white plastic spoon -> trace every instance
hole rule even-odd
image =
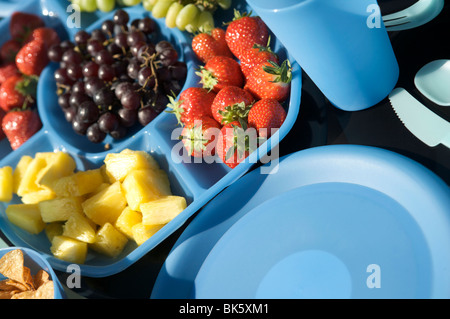
[[[431,101],[441,106],[450,106],[450,60],[444,59],[436,60],[429,63],[422,67],[417,73],[414,80],[416,87],[423,95]]]

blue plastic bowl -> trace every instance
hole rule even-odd
[[[66,294],[58,278],[50,265],[46,259],[41,255],[37,252],[31,249],[24,247],[9,247],[0,249],[0,259],[7,253],[13,250],[19,249],[23,251],[24,257],[24,265],[30,269],[32,275],[36,274],[40,269],[46,271],[49,275],[54,284],[54,299],[63,299],[67,298]],[[0,280],[3,279],[0,275]]]
[[[130,266],[179,228],[195,213],[222,190],[242,176],[265,156],[271,154],[271,150],[284,138],[296,121],[300,106],[301,86],[301,69],[276,39],[272,36],[273,49],[279,54],[281,59],[289,58],[293,67],[293,76],[286,120],[274,136],[262,145],[243,162],[233,169],[218,161],[211,163],[187,163],[174,147],[179,143],[178,136],[172,137],[172,132],[178,126],[174,115],[163,112],[150,123],[127,138],[117,142],[106,140],[111,146],[111,150],[105,151],[103,145],[90,144],[85,137],[76,135],[68,124],[58,106],[53,75],[56,65],[51,64],[42,72],[38,87],[38,108],[44,127],[17,150],[12,152],[0,161],[0,168],[7,165],[15,167],[22,155],[34,156],[36,152],[57,151],[67,151],[76,161],[78,171],[101,167],[107,152],[119,152],[125,148],[148,151],[168,173],[173,193],[186,197],[189,205],[185,210],[139,247],[131,241],[117,258],[109,258],[90,251],[84,264],[80,265],[81,275],[89,277],[103,277],[115,274]],[[2,203],[0,207],[0,227],[7,238],[15,245],[35,249],[45,256],[55,270],[66,271],[68,263],[52,256],[49,242],[44,233],[32,235],[9,223],[4,210],[9,203]],[[191,86],[197,86],[199,79],[194,73],[199,63],[191,50],[190,43],[191,35],[166,27],[164,19],[156,19],[162,35],[172,41],[189,68],[187,77],[183,90]],[[62,22],[66,20],[64,7],[57,0],[47,0],[44,5],[57,14]],[[141,5],[127,8],[131,20],[149,14]],[[105,19],[110,18],[113,13],[99,15],[103,17],[86,30],[96,29]],[[240,11],[251,11],[244,1],[236,1],[235,6]],[[11,203],[18,203],[20,199],[16,198]],[[222,21],[228,21],[229,17],[222,17]],[[73,36],[74,30],[66,30]],[[94,18],[97,14],[87,14]],[[6,19],[1,26],[6,27]]]

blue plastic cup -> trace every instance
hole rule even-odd
[[[333,105],[343,110],[354,111],[365,109],[375,105],[387,97],[397,83],[399,72],[399,67],[376,0],[246,0],[256,14],[260,16],[271,30],[317,86]]]

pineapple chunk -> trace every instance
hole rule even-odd
[[[128,174],[133,170],[140,169],[159,169],[159,165],[156,161],[151,155],[144,151],[136,151],[128,149],[125,149],[119,153],[111,153],[107,154],[104,161],[106,166],[106,171],[107,173],[113,181],[123,181]]]
[[[12,167],[8,166],[7,166],[0,168],[0,201],[4,202],[8,202],[12,200],[13,194],[13,171]]]
[[[132,227],[132,231],[133,237],[137,245],[141,245],[163,227],[165,225],[145,225],[142,223],[138,223]]]
[[[141,170],[134,170],[129,173],[122,184],[127,202],[131,209],[138,211],[139,209],[139,205],[146,202],[157,199],[163,196],[171,195],[170,187],[170,183],[166,172],[160,169],[156,170],[150,169],[143,169]]]
[[[10,222],[18,227],[27,231],[32,234],[38,234],[45,228],[45,224],[42,220],[38,204],[12,204],[6,208],[5,212]]]
[[[43,221],[47,223],[59,221],[67,221],[73,214],[77,213],[82,214],[82,202],[80,198],[72,196],[70,197],[57,197],[53,199],[44,201],[38,203]]]
[[[121,253],[128,241],[128,238],[118,230],[110,223],[106,223],[97,231],[97,238],[96,242],[90,245],[90,248],[102,254],[106,255],[110,257],[116,257]]]
[[[81,196],[95,191],[100,185],[104,183],[103,175],[100,169],[91,169],[93,170],[81,171],[77,172],[68,176],[63,177],[56,181],[54,185],[54,189],[55,193],[59,196]]]
[[[55,193],[49,189],[42,189],[37,191],[28,193],[24,195],[23,195],[21,199],[23,203],[30,204],[36,204],[43,201],[53,199],[57,196],[56,195]]]
[[[52,253],[56,258],[66,261],[70,263],[76,263],[81,264],[85,262],[88,248],[88,244],[72,238],[64,236],[54,236],[52,242],[50,249]]]
[[[27,155],[23,155],[20,159],[15,168],[13,174],[14,185],[13,188],[14,193],[17,194],[20,183],[23,178],[28,167],[33,159],[32,157]]]
[[[38,184],[52,188],[54,187],[54,184],[59,178],[73,174],[76,167],[76,164],[73,158],[68,154],[64,152],[58,152],[54,153],[40,153],[35,156],[40,157],[41,156],[45,158],[47,162],[47,166],[43,169],[39,175],[37,180]]]
[[[54,222],[46,224],[45,229],[45,233],[50,242],[52,242],[52,241],[55,236],[59,236],[62,235],[63,231],[63,223],[61,222]]]
[[[37,179],[39,174],[42,169],[44,169],[47,164],[45,159],[41,157],[35,157],[29,164],[27,169],[26,169],[20,182],[17,191],[17,195],[22,196],[28,193],[34,192],[38,191],[42,189],[37,183]]]
[[[129,239],[133,239],[132,228],[135,224],[142,222],[142,214],[139,212],[133,210],[129,207],[127,206],[122,212],[118,218],[115,224],[115,227],[129,238]]]
[[[118,217],[126,206],[126,199],[123,193],[121,184],[120,182],[116,182],[85,200],[82,204],[83,210],[87,217],[91,219],[95,223],[101,226],[108,222],[114,224]]]
[[[156,225],[165,224],[169,222],[185,209],[187,206],[185,198],[180,196],[167,196],[156,200],[141,204],[140,206],[140,210],[142,213],[142,223],[145,225]]]
[[[63,234],[61,235],[72,238],[88,243],[94,243],[96,240],[96,226],[83,214],[78,213],[74,213],[68,219],[63,226]]]

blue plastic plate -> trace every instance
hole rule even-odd
[[[317,147],[295,153],[282,158],[272,174],[264,175],[257,168],[229,187],[210,202],[190,224],[179,238],[163,266],[152,291],[153,298],[450,298],[450,276],[448,272],[450,241],[450,188],[436,175],[415,161],[387,150],[366,146],[337,145]]]
[[[126,268],[138,260],[180,227],[196,212],[221,191],[243,175],[274,148],[286,135],[296,121],[300,106],[301,86],[301,70],[299,66],[283,48],[279,42],[273,37],[271,42],[275,51],[283,58],[289,58],[293,67],[292,89],[287,106],[287,117],[283,125],[272,138],[262,145],[243,162],[232,170],[218,160],[211,163],[196,163],[191,158],[187,158],[180,152],[178,135],[172,134],[177,125],[174,115],[164,112],[146,126],[138,129],[129,137],[119,141],[106,140],[103,144],[96,145],[89,143],[85,137],[77,135],[67,123],[57,103],[56,88],[53,75],[56,65],[51,63],[41,74],[38,86],[38,110],[43,123],[43,128],[17,150],[12,152],[4,140],[0,145],[0,167],[8,165],[15,167],[22,155],[34,156],[36,152],[65,151],[74,157],[78,171],[101,167],[107,152],[119,152],[125,148],[148,151],[168,173],[173,193],[187,198],[189,206],[174,219],[143,244],[138,247],[130,241],[121,255],[115,258],[108,258],[89,251],[85,264],[80,265],[81,274],[88,277],[103,277],[115,274]],[[0,207],[0,228],[5,235],[14,245],[33,248],[47,258],[54,269],[66,271],[68,263],[53,257],[50,251],[50,243],[43,232],[39,236],[29,234],[11,224],[4,213],[8,204],[2,203]],[[188,65],[188,75],[183,90],[190,86],[198,85],[199,79],[195,74],[198,63],[190,47],[190,39],[191,35],[166,27],[164,19],[157,20],[163,38],[172,40],[180,56]],[[52,23],[64,26],[68,15],[65,1],[46,0],[41,3],[34,1],[25,9],[36,13],[45,12],[50,15],[48,19]],[[126,8],[131,20],[151,14],[140,6]],[[102,15],[96,23],[89,26],[88,30],[96,29],[105,19],[111,18],[114,12]],[[0,23],[0,32],[6,35],[9,21],[6,19]],[[250,11],[243,1],[236,1],[236,9]],[[76,33],[74,29],[63,30],[72,36]],[[110,149],[105,152],[104,143],[110,143]],[[12,203],[18,203],[19,199],[15,198]],[[92,17],[97,14],[85,14]]]

